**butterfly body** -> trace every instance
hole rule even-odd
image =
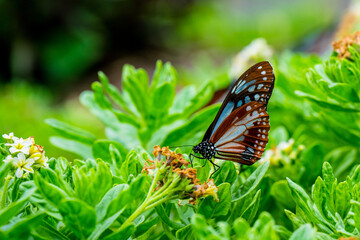
[[[212,164],[212,158],[237,162],[242,164],[251,165],[261,158],[263,152],[268,141],[268,134],[270,127],[269,120],[269,116],[267,112],[267,104],[272,92],[275,78],[270,63],[265,61],[256,64],[247,70],[235,83],[229,92],[214,120],[207,130],[201,143],[192,148],[194,153],[198,153],[203,157],[197,157],[209,160]]]
[[[214,144],[207,141],[204,141],[198,144],[199,145],[194,146],[193,151],[200,154],[206,159],[213,159],[211,158],[215,157],[216,151]]]

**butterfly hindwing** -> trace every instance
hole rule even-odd
[[[268,139],[268,133],[270,128],[269,121],[269,117],[266,111],[265,105],[257,102],[249,102],[232,112],[221,124],[210,140],[210,142],[214,144],[216,151],[216,158],[233,161],[249,165],[260,159]]]
[[[263,104],[266,110],[267,104],[272,92],[274,84],[275,78],[272,67],[268,61],[264,61],[258,63],[254,65],[250,68],[243,74],[239,78],[232,87],[229,93],[221,106],[219,111],[216,116],[214,120],[206,132],[202,141],[209,141],[210,139],[227,117],[238,108],[242,107],[243,105],[252,101],[258,102]]]

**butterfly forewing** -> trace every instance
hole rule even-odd
[[[275,78],[272,67],[269,62],[265,61],[264,62],[260,62],[254,65],[245,72],[235,83],[231,89],[229,93],[225,99],[219,111],[214,120],[208,129],[204,136],[203,141],[208,141],[213,135],[219,127],[232,112],[250,102],[254,101],[263,104],[266,110],[268,101],[271,95],[273,89]]]
[[[266,111],[265,105],[257,102],[249,102],[232,112],[221,124],[218,129],[213,135],[209,141],[214,144],[216,152],[216,158],[233,161],[249,165],[260,159],[268,139],[268,133],[270,128],[269,121],[269,117]]]

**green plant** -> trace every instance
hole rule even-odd
[[[204,131],[208,126],[208,120],[214,117],[219,107],[215,105],[200,109],[211,99],[214,89],[212,82],[208,82],[202,87],[187,86],[175,95],[177,75],[173,67],[168,63],[164,65],[159,61],[150,85],[147,73],[142,69],[136,69],[129,65],[123,66],[122,91],[120,92],[115,86],[111,85],[105,75],[100,71],[99,76],[100,81],[92,84],[93,92],[86,91],[81,94],[80,101],[97,117],[104,123],[107,140],[99,140],[91,133],[53,119],[48,119],[46,122],[60,132],[63,137],[54,137],[50,140],[57,146],[86,158],[91,157],[98,157],[102,158],[109,157],[101,154],[112,144],[125,156],[128,151],[133,148],[140,148],[149,151],[156,145],[176,146],[182,144],[192,144],[200,140]]]
[[[333,170],[330,164],[326,162],[323,164],[322,179],[319,175],[312,188],[311,196],[309,196],[303,188],[292,181],[288,178],[288,183],[292,197],[296,204],[296,214],[287,210],[285,212],[293,224],[294,229],[305,223],[309,223],[316,227],[324,235],[324,239],[337,239],[342,236],[347,237],[355,236],[360,237],[359,229],[360,209],[359,180],[360,167],[358,164],[344,182],[338,182],[334,175]]]
[[[7,157],[10,146],[1,144],[1,160],[6,159],[0,163],[0,185],[3,190],[1,194],[0,220],[0,234],[3,240],[30,236],[42,239],[55,238],[64,239],[113,239],[133,237],[144,239],[150,236],[175,238],[194,237],[193,226],[190,218],[196,213],[204,216],[211,222],[231,220],[241,217],[249,222],[253,222],[258,210],[260,199],[259,185],[268,168],[268,163],[261,164],[246,180],[237,175],[234,165],[225,164],[215,177],[216,188],[214,182],[202,183],[197,177],[207,178],[210,168],[201,168],[207,170],[206,174],[195,169],[185,167],[188,163],[180,153],[171,152],[168,148],[154,149],[155,162],[149,166],[144,163],[148,158],[148,154],[144,152],[140,153],[133,150],[124,158],[112,144],[109,148],[110,160],[77,160],[70,162],[63,158],[52,158],[43,166],[36,171],[23,177],[13,173],[11,167],[15,160],[10,161]],[[176,200],[193,198],[192,204],[184,202],[179,206]],[[194,166],[200,167],[203,162],[195,161]],[[30,161],[34,155],[30,155],[26,157]],[[165,160],[160,156],[166,156]],[[27,151],[25,144],[24,151]]]

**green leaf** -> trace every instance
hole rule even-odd
[[[11,193],[11,197],[12,201],[16,201],[18,197],[19,192],[19,188],[20,184],[25,180],[21,179],[15,179],[13,188]]]
[[[21,198],[16,201],[11,203],[6,207],[0,211],[0,226],[4,225],[19,213],[24,207],[28,200],[35,191],[35,189],[31,189],[33,190],[27,191],[23,194]]]
[[[99,238],[101,234],[113,224],[124,210],[125,209],[122,209],[110,217],[102,221],[97,223],[95,229],[88,238],[88,240],[95,240]]]
[[[149,125],[153,127],[153,131],[159,128],[166,119],[169,110],[173,103],[175,96],[175,87],[170,83],[166,82],[156,88],[150,100],[150,104],[151,108],[149,112],[149,116],[148,119]]]
[[[326,187],[330,194],[331,192],[332,194],[333,185],[334,185],[336,180],[334,175],[332,166],[327,162],[324,162],[323,167],[323,169],[322,173]]]
[[[147,176],[141,175],[139,175],[129,186],[126,190],[122,190],[118,196],[111,201],[107,209],[106,218],[107,218],[115,214],[122,209],[135,202],[143,200],[144,194],[145,194],[144,189],[145,185],[147,181]]]
[[[281,180],[272,184],[270,192],[271,196],[272,196],[276,199],[277,203],[281,204],[285,208],[293,208],[295,205],[294,201],[292,200],[291,193],[286,180]]]
[[[335,205],[337,213],[339,213],[342,218],[345,219],[348,214],[350,210],[350,201],[352,197],[352,189],[347,182],[340,182],[336,187],[336,198]]]
[[[131,100],[132,104],[136,107],[137,112],[144,116],[145,116],[148,110],[147,107],[147,91],[146,93],[148,81],[145,83],[146,79],[142,76],[145,73],[142,71],[140,72],[133,67],[129,65],[125,65],[123,68],[122,79],[122,84],[124,92],[126,92]]]
[[[229,210],[231,203],[231,199],[230,184],[228,183],[224,183],[220,185],[217,193],[218,195],[219,201],[214,200],[212,196],[210,196],[204,199],[200,204],[197,213],[201,214],[207,218],[208,219],[219,216],[222,216],[227,214]]]
[[[137,117],[135,117],[126,113],[123,113],[117,110],[113,109],[112,110],[113,112],[119,122],[122,123],[130,124],[136,128],[141,128],[141,125],[138,120]]]
[[[73,169],[73,181],[75,193],[77,197],[87,203],[91,206],[95,206],[112,186],[112,177],[113,177],[109,168],[101,159],[97,159],[95,166],[84,167],[77,169]]]
[[[59,206],[59,210],[62,216],[63,216],[63,220],[66,226],[79,238],[83,239],[89,236],[95,227],[96,223],[96,214],[95,210],[84,202],[80,200],[76,199],[67,199],[60,202]]]
[[[334,169],[334,175],[338,177],[342,175],[346,175],[347,171],[346,170],[350,168],[356,162],[357,158],[357,150],[353,147],[350,146],[347,146],[343,147],[337,148],[330,152],[326,155],[324,161],[329,162]]]
[[[356,183],[360,182],[360,165],[359,165],[355,167],[353,171],[352,171],[350,175],[351,177],[352,182]]]
[[[193,230],[192,225],[188,225],[182,228],[177,231],[176,232],[176,238],[179,239],[187,239],[191,240],[195,239]]]
[[[201,108],[207,104],[211,99],[213,95],[215,88],[213,82],[208,82],[201,88],[197,89],[192,85],[186,87],[176,94],[173,106],[170,109],[170,113],[173,114],[179,113],[185,116],[188,116],[194,113],[196,110]]]
[[[284,211],[285,213],[292,223],[294,228],[297,228],[306,223],[303,219],[299,217],[290,211],[285,209]]]
[[[309,240],[316,239],[315,236],[315,231],[311,226],[310,224],[304,224],[299,228],[291,235],[290,240],[305,240],[303,239]]]
[[[249,231],[250,227],[249,223],[245,220],[241,218],[237,218],[234,222],[233,227],[234,231],[235,231],[237,239],[247,239],[247,232]]]
[[[136,229],[135,224],[131,223],[121,230],[108,235],[102,239],[106,240],[126,240],[134,233]]]
[[[279,234],[280,239],[289,239],[292,233],[292,232],[287,229],[286,227],[280,225],[276,225],[275,224],[274,229],[276,232],[278,236]]]
[[[196,114],[188,121],[183,125],[175,129],[168,134],[161,145],[171,146],[175,146],[188,143],[195,136],[199,135],[199,141],[203,134],[203,133],[209,125],[208,120],[214,118],[220,106],[216,104],[208,107],[200,111]]]
[[[316,144],[311,147],[306,149],[303,154],[302,157],[302,162],[305,168],[304,174],[301,177],[299,182],[306,186],[311,186],[311,185],[321,173],[323,162],[324,150],[321,144]]]
[[[259,217],[254,224],[253,228],[251,230],[249,239],[259,239],[264,240],[271,239],[275,240],[279,239],[274,228],[275,223],[272,217],[269,213],[265,212],[262,212]]]
[[[137,224],[136,230],[134,234],[135,238],[136,237],[143,235],[146,232],[152,227],[156,225],[159,221],[159,217],[156,217],[149,220],[138,225]]]
[[[96,137],[91,133],[84,130],[80,128],[78,128],[64,122],[54,119],[46,119],[45,122],[52,127],[62,134],[63,137],[72,139],[85,144],[92,144],[96,139]]]
[[[137,130],[134,126],[129,124],[119,123],[113,111],[102,109],[95,101],[93,92],[88,91],[84,91],[80,96],[80,100],[83,105],[89,108],[90,111],[105,124],[106,128],[106,136],[110,139],[116,141],[120,143],[125,147],[129,149],[133,147],[137,147],[141,145],[138,138],[138,134]]]
[[[169,114],[171,115],[180,114],[186,114],[188,113],[184,110],[192,106],[193,99],[197,94],[196,88],[194,85],[190,85],[183,88],[178,92],[176,93],[173,105],[171,107],[169,110]],[[190,115],[192,113],[191,111]]]
[[[128,178],[131,175],[137,176],[142,170],[143,166],[144,165],[140,163],[140,158],[141,158],[138,153],[134,150],[133,150],[129,152],[125,160],[121,166],[120,170],[121,174],[121,176],[126,182]]]
[[[120,107],[128,111],[125,101],[120,93],[120,92],[114,85],[110,84],[108,79],[106,75],[103,72],[99,71],[98,74],[99,79],[101,82],[104,89],[111,99],[112,100]]]
[[[46,215],[45,213],[40,212],[34,214],[17,219],[15,221],[8,225],[1,228],[0,229],[0,235],[3,230],[6,230],[3,232],[7,233],[8,240],[9,239],[29,239],[29,236],[31,236],[31,231],[33,231],[36,227],[40,225],[42,220]]]
[[[328,220],[334,224],[335,224],[334,217],[335,213],[334,211],[333,200],[333,196],[329,194],[329,192],[324,182],[321,178],[319,176],[315,182],[313,189],[313,199],[315,204],[317,208],[324,217]]]
[[[314,211],[312,207],[312,201],[308,195],[304,190],[304,189],[300,187],[300,186],[293,182],[288,178],[287,179],[288,183],[293,199],[297,205],[309,218],[309,219],[313,220],[315,219],[314,215]]]
[[[216,240],[220,240],[221,238],[217,232],[210,226],[207,224],[206,219],[204,216],[197,214],[196,214],[192,217],[191,222],[191,227],[192,225],[194,235],[197,236],[197,239],[208,239],[210,238]]]
[[[33,228],[31,233],[37,238],[34,239],[52,239],[67,240],[71,240],[66,235],[59,231],[58,230],[53,224],[53,222],[47,218],[43,218],[41,223],[35,223],[36,227],[35,229]]]
[[[178,230],[184,227],[184,225],[182,224],[177,223],[171,220],[168,215],[165,211],[164,207],[161,205],[155,208],[156,211],[161,220],[170,227],[176,230]]]
[[[128,154],[128,151],[124,146],[117,142],[109,140],[98,140],[94,142],[92,149],[92,153],[94,158],[100,158],[106,162],[113,164],[112,158],[111,155],[109,148],[110,148],[110,145],[112,145],[118,150],[121,155],[121,159],[125,159],[127,154]],[[120,162],[117,163],[119,167],[121,164]]]
[[[355,226],[358,231],[360,231],[360,202],[352,200],[351,199],[351,203],[350,201],[352,207],[353,213],[354,211],[354,216]]]
[[[66,151],[74,153],[80,156],[85,159],[92,158],[92,151],[90,146],[77,141],[67,139],[60,137],[50,137],[50,142],[55,146]]]
[[[226,182],[232,184],[236,180],[237,172],[236,174],[236,169],[233,162],[227,161],[225,161],[221,166],[221,167],[218,171],[213,174],[213,178],[216,186]]]
[[[107,192],[99,203],[95,207],[97,215],[97,222],[101,222],[104,218],[106,215],[108,208],[108,207],[112,201],[114,199],[119,196],[120,193],[124,191],[129,187],[127,184],[120,184],[113,187],[108,191]]]
[[[94,97],[96,102],[100,107],[104,109],[108,109],[111,110],[112,108],[112,104],[109,100],[105,95],[103,91],[101,83],[97,82],[93,82],[91,86],[94,93]]]
[[[67,197],[67,195],[63,190],[58,187],[54,185],[49,183],[43,179],[40,175],[41,174],[35,174],[34,179],[34,181],[38,189],[44,198],[49,202],[56,207],[58,207],[59,206],[61,201]]]
[[[261,196],[261,190],[259,189],[254,197],[252,202],[250,203],[242,214],[241,217],[246,220],[250,223],[254,222],[252,221],[254,220],[259,208]]]
[[[163,65],[161,61],[157,61],[156,66],[156,67],[152,81],[151,88],[151,92],[153,92],[155,88],[167,82],[171,83],[175,85],[175,84],[177,80],[177,75],[176,71],[169,62],[168,62]]]
[[[10,162],[6,162],[8,163],[3,163],[0,167],[0,186],[2,186],[5,179],[5,177],[10,169],[12,165],[12,163]]]
[[[350,112],[359,112],[360,110],[360,103],[344,102],[340,102],[336,100],[333,98],[328,98],[327,101],[326,101],[322,99],[317,96],[313,95],[300,91],[295,91],[296,94],[301,97],[304,97],[316,103],[320,106],[324,108],[327,108],[332,109],[337,111]]]
[[[249,194],[256,189],[263,178],[265,174],[269,167],[269,161],[266,161],[258,166],[258,167],[247,179],[241,188],[241,189],[234,191],[234,189],[233,188],[232,201],[234,202],[246,197]]]

